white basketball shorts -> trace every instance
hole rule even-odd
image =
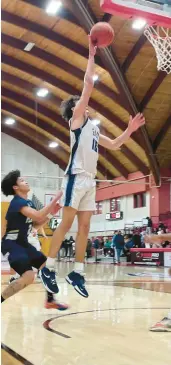
[[[79,211],[95,211],[96,207],[95,204],[96,188],[96,184],[94,179],[91,175],[80,173],[81,174],[71,175],[66,175],[63,180],[62,187],[63,193],[63,197],[62,206],[69,207],[69,206]]]

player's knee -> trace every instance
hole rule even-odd
[[[23,280],[24,278],[25,285],[28,285],[33,283],[34,279],[34,272],[31,270],[27,271],[22,275]]]
[[[78,228],[78,233],[81,233],[85,235],[88,235],[90,227],[90,223],[89,222],[87,223],[88,222],[84,222],[80,224]]]
[[[66,220],[60,223],[62,224],[60,225],[63,231],[66,233],[69,231],[72,225],[73,221],[69,219],[67,220]]]

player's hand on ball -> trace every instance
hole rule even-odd
[[[91,56],[95,56],[97,48],[98,47],[94,45],[92,41],[90,34],[88,37],[89,39],[89,55]]]
[[[138,113],[133,119],[132,116],[130,116],[128,128],[130,129],[131,133],[133,133],[134,132],[145,124],[145,119],[143,115],[144,114]]]

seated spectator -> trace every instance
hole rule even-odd
[[[128,234],[124,236],[124,241],[125,243],[124,248],[124,252],[127,258],[127,262],[130,262],[131,261],[130,254],[130,249],[134,247],[133,236],[130,234]]]
[[[116,263],[120,263],[120,259],[122,251],[123,251],[124,245],[124,238],[120,231],[117,231],[114,237],[113,238],[112,243],[112,247],[115,248],[116,258],[115,264]]]

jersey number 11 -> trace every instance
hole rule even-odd
[[[98,152],[98,144],[97,140],[93,138],[92,149],[96,152]]]

